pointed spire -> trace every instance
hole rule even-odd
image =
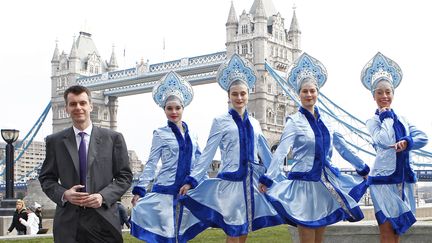
[[[251,14],[255,16],[257,15],[257,11],[258,5],[261,5],[265,12],[267,18],[269,18],[272,16],[277,14],[278,12],[275,7],[272,0],[254,0],[253,4],[249,12]],[[260,4],[258,3],[261,2]]]
[[[76,43],[75,36],[73,36],[73,42],[69,57],[70,58],[75,58],[79,57],[77,55],[77,48]]]
[[[234,6],[233,1],[231,1],[231,5],[228,18],[227,23],[228,24],[237,24],[238,22],[237,16],[236,13]]]
[[[289,33],[301,33],[298,23],[296,15],[296,7],[297,6],[293,5],[293,15],[289,31]]]
[[[118,66],[115,53],[115,45],[113,45],[112,48],[112,52],[110,60],[108,65],[109,65],[110,68],[117,68]]]
[[[255,17],[255,18],[260,17],[265,17],[265,18],[267,17],[263,2],[262,0],[255,0],[254,5],[256,2]]]
[[[58,62],[59,60],[59,54],[58,45],[58,41],[56,38],[56,43],[55,48],[51,62]]]

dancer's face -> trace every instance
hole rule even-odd
[[[248,89],[245,84],[235,84],[237,85],[232,85],[229,90],[229,99],[231,103],[233,108],[237,111],[243,110],[246,108],[248,101]]]
[[[312,82],[307,82],[303,83],[300,90],[300,94],[299,94],[302,107],[308,110],[313,110],[315,105],[317,101],[318,95],[318,91],[316,85]]]
[[[172,122],[176,124],[177,124],[182,121],[182,116],[183,110],[184,110],[182,105],[179,100],[173,99],[175,100],[167,101],[164,108],[164,109],[167,119]]]
[[[390,83],[386,81],[379,81],[375,90],[374,91],[374,100],[376,101],[377,105],[380,109],[385,108],[390,108],[393,98],[394,94],[393,93],[393,89]]]

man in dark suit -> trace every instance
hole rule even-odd
[[[116,203],[131,185],[132,175],[129,165],[129,159],[126,145],[123,136],[119,133],[106,129],[93,126],[89,116],[92,110],[91,95],[89,90],[82,86],[76,85],[68,88],[64,94],[66,109],[73,122],[73,127],[64,130],[46,137],[46,157],[42,166],[39,178],[42,188],[46,195],[57,204],[53,225],[54,241],[58,243],[111,242],[115,243],[123,242],[121,232],[120,219]]]

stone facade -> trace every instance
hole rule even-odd
[[[57,132],[62,130],[71,126],[71,121],[64,108],[65,104],[63,94],[67,87],[77,84],[77,79],[83,76],[90,76],[116,70],[118,67],[114,52],[114,48],[109,62],[103,61],[91,37],[91,34],[81,30],[77,39],[74,38],[69,56],[64,51],[59,55],[58,43],[56,45],[51,63],[52,69],[51,83],[52,83],[51,97],[53,117],[53,132]],[[93,110],[91,114],[91,118],[94,125],[115,130],[117,129],[117,112],[118,104],[117,97],[104,97],[101,91],[94,91],[92,94]]]

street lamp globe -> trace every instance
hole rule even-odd
[[[5,140],[7,144],[5,148],[6,166],[6,178],[5,182],[6,186],[6,192],[4,198],[7,199],[13,199],[14,197],[14,148],[13,143],[17,140],[19,135],[19,131],[14,129],[1,129],[1,134],[4,140]]]
[[[8,144],[10,144],[14,142],[18,139],[19,135],[19,130],[13,129],[1,129],[1,134],[3,138],[6,142]]]

